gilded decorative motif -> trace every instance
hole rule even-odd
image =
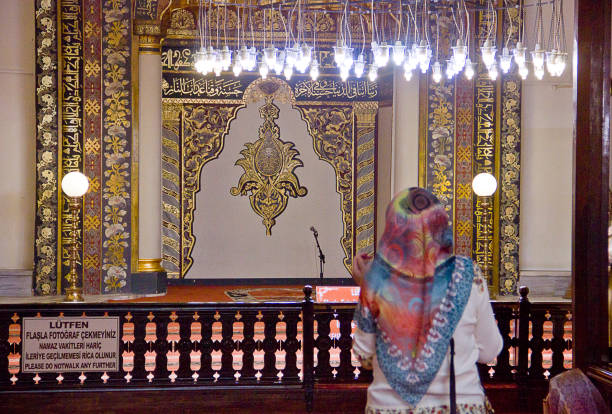
[[[356,165],[356,177],[354,188],[356,206],[355,211],[355,243],[354,254],[358,252],[374,253],[375,248],[376,188],[375,178],[376,168],[375,162],[376,148],[375,134],[376,130],[376,117],[378,110],[378,102],[354,102],[353,107],[355,119]]]
[[[61,125],[62,139],[61,169],[64,175],[72,171],[81,171],[83,167],[83,150],[82,146],[83,138],[83,90],[82,86],[83,74],[83,39],[81,29],[83,14],[80,0],[61,0],[60,8],[61,16],[62,85],[61,93],[62,105],[62,121]],[[62,277],[70,272],[70,247],[75,236],[78,245],[82,245],[82,233],[79,225],[79,234],[72,235],[72,225],[73,221],[82,222],[81,210],[75,218],[75,210],[71,210],[64,197],[60,197],[61,220],[60,225],[60,252],[59,281],[58,292],[62,289]],[[80,250],[77,256],[77,274],[82,273],[82,252]]]
[[[197,34],[194,15],[187,9],[176,9],[172,11],[170,26],[167,30],[167,34],[171,36],[191,36],[195,37]]]
[[[351,106],[337,107],[307,105],[297,105],[297,109],[301,112],[302,117],[307,123],[309,132],[313,140],[314,149],[320,159],[329,163],[334,169],[336,173],[336,190],[341,196],[341,208],[344,226],[344,234],[340,241],[345,253],[344,264],[348,271],[351,271],[353,252],[353,170],[353,111]]]
[[[420,110],[425,112],[421,119],[425,124],[420,127],[423,132],[421,147],[425,151],[421,173],[420,181],[422,185],[436,195],[445,208],[450,217],[454,219],[454,194],[455,132],[455,111],[454,104],[455,88],[454,81],[445,79],[436,84],[429,75],[421,80],[426,80],[425,96],[422,100],[426,107],[421,106]],[[450,12],[445,9],[429,16],[430,25],[439,32],[439,58],[442,62],[450,52],[450,29],[453,24]]]
[[[475,83],[475,106],[474,113],[475,117],[473,155],[474,173],[486,172],[496,175],[496,107],[497,99],[496,84],[490,80],[486,67],[480,61],[478,68]],[[473,259],[482,267],[485,261],[493,268],[488,281],[489,289],[492,296],[497,294],[498,269],[494,260],[494,232],[495,228],[494,211],[496,203],[495,196],[492,203],[488,203],[488,208],[483,208],[481,201],[475,196],[474,201],[474,230]],[[477,38],[481,45],[486,35],[490,23],[486,13],[480,12],[476,14],[477,20]],[[483,220],[486,215],[487,219]]]
[[[164,102],[162,106],[162,232],[162,266],[167,272],[169,278],[178,278],[182,276],[180,272],[181,264],[181,252],[180,248],[182,229],[180,209],[181,192],[180,167],[181,154],[180,149],[181,144],[180,135],[180,117],[182,110],[182,104],[172,104]]]
[[[289,197],[304,197],[307,193],[307,189],[299,185],[299,180],[294,171],[297,167],[303,166],[303,162],[298,157],[299,151],[294,148],[294,143],[280,140],[280,130],[275,121],[279,115],[279,108],[273,104],[273,96],[266,96],[266,103],[258,110],[265,123],[259,128],[259,139],[253,143],[245,143],[246,148],[240,152],[244,157],[236,161],[235,165],[242,167],[244,171],[237,186],[231,188],[230,192],[233,196],[242,195],[248,195],[252,209],[263,219],[263,223],[266,229],[266,235],[270,236],[272,227],[276,223],[275,219],[286,209]]]
[[[84,156],[83,172],[90,180],[90,189],[84,197],[83,210],[83,288],[85,294],[100,294],[102,287],[101,259],[102,255],[102,231],[101,186],[102,157],[101,126],[102,122],[101,58],[101,30],[102,20],[100,4],[100,0],[84,0],[83,5],[87,18],[84,31],[83,48],[83,58],[85,65],[83,79],[83,92],[84,100],[83,127]]]
[[[35,246],[34,263],[35,271],[34,290],[36,295],[49,295],[57,292],[58,189],[58,84],[57,39],[57,1],[36,0],[35,24],[36,62],[36,197]]]
[[[103,155],[105,160],[102,180],[103,214],[103,223],[104,235],[102,268],[104,272],[104,292],[117,292],[125,290],[130,261],[131,199],[131,118],[132,114],[131,83],[131,2],[127,0],[115,0],[102,2],[103,14],[102,37],[102,76],[104,89],[103,112]]]
[[[135,18],[143,20],[155,20],[157,17],[157,12],[158,0],[135,0]]]
[[[473,128],[474,116],[474,88],[473,81],[467,79],[463,76],[459,76],[455,82],[455,195],[454,244],[455,254],[462,255],[469,257],[472,255],[472,222],[473,218],[472,209],[472,199],[473,195],[471,184],[473,178],[472,165]]]
[[[428,78],[428,95],[427,158],[427,188],[435,194],[444,206],[450,217],[453,217],[454,177],[454,82],[445,80],[437,83]]]
[[[499,206],[499,294],[516,294],[519,275],[519,236],[520,192],[520,152],[521,130],[521,81],[514,67],[511,72],[502,76],[500,152],[501,157],[499,179],[500,186]],[[503,24],[504,39],[509,39],[509,47],[513,47],[518,39],[518,29],[520,25],[520,16],[517,8],[511,7],[519,4],[519,0],[508,0],[508,12],[504,13]]]
[[[218,157],[224,147],[224,139],[227,134],[231,120],[235,118],[237,111],[243,105],[185,105],[182,114],[182,143],[181,148],[183,161],[181,182],[182,188],[181,213],[182,237],[182,251],[181,276],[184,276],[192,265],[193,261],[191,254],[195,241],[193,234],[193,215],[195,208],[195,194],[200,190],[201,182],[201,171],[205,164]]]

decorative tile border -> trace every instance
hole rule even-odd
[[[48,295],[57,293],[57,253],[58,187],[58,82],[57,25],[57,5],[55,1],[36,0],[36,31],[35,35],[36,49],[36,192],[36,207],[34,264],[35,274],[32,287],[37,295]]]

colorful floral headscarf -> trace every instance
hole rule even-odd
[[[391,387],[409,404],[415,405],[419,402],[437,373],[446,355],[450,339],[468,301],[474,273],[471,259],[452,255],[452,232],[446,212],[435,196],[422,188],[411,188],[398,193],[387,207],[385,231],[379,243],[377,253],[361,287],[360,302],[356,310],[355,319],[359,328],[366,333],[376,333],[376,352],[379,365]]]

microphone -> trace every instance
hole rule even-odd
[[[310,229],[313,233],[316,238],[318,235],[318,233],[314,226],[311,226]]]

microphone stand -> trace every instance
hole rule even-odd
[[[318,234],[315,230],[313,232],[318,250],[319,254],[320,270],[320,279],[323,280],[323,275],[325,259],[325,255],[323,254],[322,250],[318,241]]]

